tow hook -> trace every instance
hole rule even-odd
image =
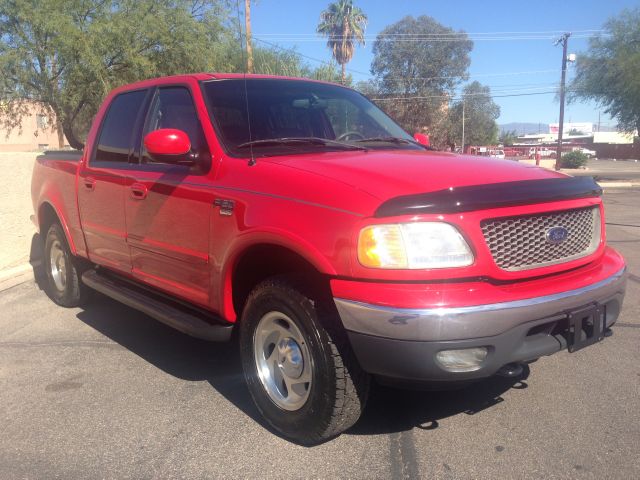
[[[496,375],[508,378],[513,378],[518,377],[522,375],[524,370],[522,363],[510,363],[501,367],[496,373]]]

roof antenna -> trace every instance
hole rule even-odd
[[[256,164],[256,159],[253,152],[251,125],[247,83],[247,60],[245,56],[245,51],[243,43],[243,36],[241,19],[240,6],[239,0],[236,0],[238,23],[239,38],[244,72],[243,73],[246,112],[249,137],[250,159],[247,166],[252,166]],[[245,41],[249,41],[248,40],[245,34]]]

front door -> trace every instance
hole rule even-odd
[[[79,170],[78,201],[81,221],[90,259],[94,262],[127,273],[131,271],[129,248],[126,239],[125,212],[125,183],[131,165],[130,161],[134,143],[143,120],[145,99],[148,93],[146,89],[119,94],[114,97],[104,117],[96,139],[96,146],[93,152],[89,152],[87,163]]]
[[[158,89],[149,109],[143,135],[160,128],[173,128],[183,130],[189,136],[192,147],[191,155],[196,159],[197,165],[192,167],[154,162],[141,145],[141,162],[135,170],[130,172],[125,196],[127,237],[130,248],[133,275],[142,281],[193,302],[205,305],[209,303],[210,285],[209,258],[209,226],[214,197],[213,192],[207,188],[206,179],[210,163],[210,155],[190,91],[186,86],[171,86]]]

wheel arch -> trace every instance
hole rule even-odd
[[[76,247],[66,222],[52,203],[48,201],[43,201],[38,208],[38,215],[37,217],[40,233],[43,237],[46,236],[48,230],[53,223],[58,222],[62,227],[63,231],[71,252],[73,255],[77,255]]]
[[[289,246],[274,242],[261,242],[246,246],[237,252],[224,276],[223,301],[225,318],[234,321],[240,319],[247,297],[255,286],[267,278],[279,275],[294,275],[302,277],[306,283],[323,290],[330,291],[329,278],[332,272],[327,270],[297,250]]]

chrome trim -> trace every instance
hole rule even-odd
[[[582,210],[591,209],[593,226],[591,236],[591,241],[587,249],[564,257],[552,260],[534,263],[526,264],[519,266],[507,268],[500,266],[496,260],[489,244],[483,230],[483,235],[485,238],[485,242],[491,253],[492,259],[498,268],[510,272],[519,272],[556,265],[562,264],[587,257],[594,254],[600,244],[602,233],[602,218],[598,205],[589,207],[573,209],[564,211],[557,211],[545,212],[537,214],[525,215],[522,217],[531,217],[549,215]],[[482,220],[487,222],[500,221],[500,217]]]
[[[345,328],[350,331],[397,339],[431,341],[467,339],[497,335],[523,323],[559,314],[591,302],[607,300],[616,296],[621,303],[626,287],[626,266],[613,275],[599,282],[577,289],[545,296],[507,302],[452,308],[407,309],[375,305],[341,298],[333,298]]]

